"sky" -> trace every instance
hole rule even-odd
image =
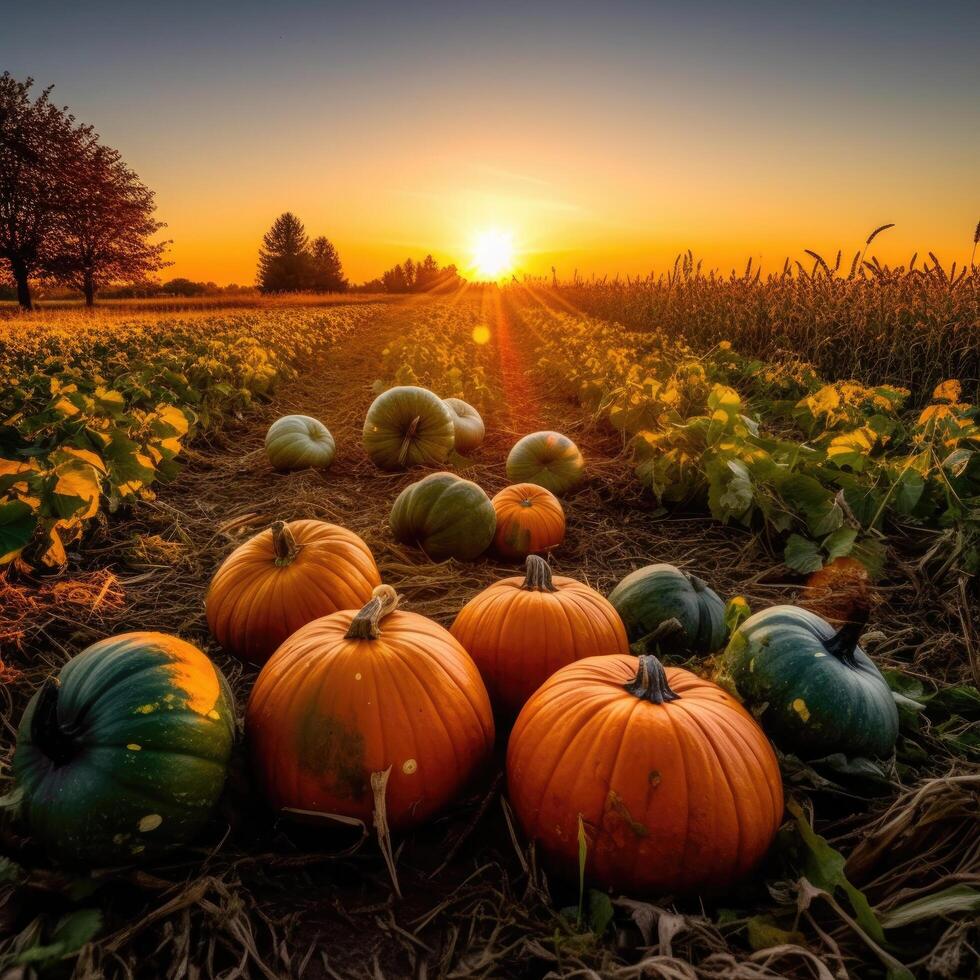
[[[352,280],[366,280],[407,255],[431,254],[467,269],[480,233],[493,228],[513,238],[517,274],[636,274],[666,267],[688,247],[710,266],[741,268],[750,256],[770,268],[810,247],[832,259],[840,247],[848,258],[877,224],[896,223],[873,247],[883,261],[899,261],[931,249],[947,263],[969,258],[980,199],[980,2],[687,2],[379,2],[186,2],[0,0],[0,70],[55,86],[55,99],[98,130],[156,192],[176,275],[219,282],[253,283],[260,237],[284,209],[298,213],[308,231],[334,240]]]

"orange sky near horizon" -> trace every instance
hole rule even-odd
[[[337,245],[349,279],[364,282],[407,256],[431,254],[468,272],[478,234],[492,227],[513,236],[516,274],[641,274],[670,267],[676,254],[690,248],[710,267],[743,269],[749,257],[772,269],[812,247],[831,262],[841,247],[846,265],[873,227],[895,221],[871,250],[888,263],[933,251],[947,264],[968,261],[980,208],[980,72],[976,58],[980,5],[952,0],[929,7],[895,0],[884,19],[868,6],[830,0],[818,10],[771,2],[677,4],[612,0],[600,10],[592,3],[401,4],[368,0],[358,7],[288,0],[273,6],[257,2],[151,5],[95,0],[88,10],[37,0],[12,9],[0,62],[17,76],[55,84],[55,99],[92,124],[156,192],[174,263],[162,276],[252,284],[262,235],[285,209],[299,214],[311,236],[324,233]]]

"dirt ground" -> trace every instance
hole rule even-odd
[[[335,828],[296,828],[269,815],[251,790],[240,747],[221,812],[208,838],[192,852],[166,865],[98,875],[84,884],[48,867],[11,826],[3,825],[0,849],[29,871],[0,905],[0,935],[9,938],[41,911],[52,919],[81,903],[104,910],[104,929],[74,967],[78,975],[205,977],[502,977],[581,976],[745,977],[881,975],[881,962],[848,932],[801,913],[800,927],[816,951],[754,952],[744,939],[744,918],[720,925],[716,908],[764,908],[772,900],[759,882],[704,908],[696,903],[617,906],[617,926],[602,940],[571,926],[554,910],[577,903],[576,887],[545,879],[509,817],[500,770],[502,732],[496,760],[452,811],[395,846],[401,898],[395,896],[374,838]],[[360,535],[374,552],[383,577],[404,596],[404,606],[448,626],[466,599],[516,568],[490,556],[470,564],[435,564],[391,539],[386,522],[393,498],[419,473],[381,474],[361,450],[360,431],[378,369],[377,350],[401,328],[402,306],[381,306],[370,336],[348,337],[255,412],[196,442],[178,479],[134,512],[113,517],[68,580],[6,585],[4,743],[39,679],[97,638],[137,628],[182,634],[209,652],[229,677],[242,711],[256,671],[222,654],[208,636],[202,608],[205,589],[223,556],[276,519],[315,518],[343,525]],[[634,483],[618,437],[598,428],[534,374],[535,359],[516,310],[503,304],[493,325],[506,407],[486,413],[487,439],[479,453],[455,467],[492,495],[507,484],[503,463],[514,441],[531,430],[556,427],[576,440],[587,459],[590,481],[567,500],[568,538],[552,560],[554,568],[605,592],[636,566],[663,560],[697,572],[723,595],[743,594],[754,608],[797,599],[801,588],[756,535],[700,516],[662,516]],[[967,677],[964,631],[953,597],[931,593],[912,568],[899,567],[883,585],[870,628],[888,635],[873,651],[880,662],[938,681]],[[323,419],[337,439],[337,458],[329,471],[276,474],[264,459],[263,438],[270,421],[291,412]],[[965,774],[946,759],[911,776],[899,793],[938,779],[927,798],[948,803],[932,854],[948,868],[980,872],[976,834],[955,863],[947,854],[965,814],[946,798],[980,789],[976,767],[968,784],[954,782]],[[821,833],[855,844],[887,817],[895,798],[871,806],[832,796],[815,804]],[[867,881],[900,889],[887,876],[910,855],[896,845],[891,861],[868,868]]]

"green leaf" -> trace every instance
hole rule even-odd
[[[739,460],[722,457],[715,457],[705,466],[709,484],[709,507],[713,516],[725,523],[732,518],[743,519],[752,506],[754,496],[751,478],[745,464]]]
[[[600,937],[604,934],[614,918],[614,910],[609,896],[604,892],[594,889],[589,889],[589,921],[591,930],[595,936]]]
[[[13,962],[22,965],[36,964],[40,965],[49,964],[73,955],[93,939],[102,927],[102,913],[96,909],[82,909],[63,917],[55,928],[50,943],[32,946],[19,952]]]
[[[850,528],[842,527],[830,535],[822,542],[822,546],[826,550],[828,562],[840,557],[844,557],[850,554],[857,536],[857,530]]]
[[[784,562],[789,568],[804,574],[812,573],[822,568],[824,563],[819,548],[817,544],[797,534],[793,534],[788,538],[784,553]]]
[[[756,951],[782,945],[805,945],[805,938],[801,932],[784,930],[777,925],[772,915],[757,915],[749,919],[747,923],[747,935],[750,946]]]
[[[839,888],[845,893],[852,908],[856,920],[865,933],[877,942],[885,940],[883,930],[863,893],[849,882],[844,872],[845,858],[811,827],[799,805],[792,800],[787,803],[787,809],[795,818],[798,831],[807,849],[803,872],[806,878],[820,889],[832,894]]]
[[[881,915],[881,924],[886,929],[901,928],[924,919],[931,919],[953,914],[980,910],[980,891],[966,884],[958,884],[939,891],[931,895],[920,898],[891,909]]]
[[[0,503],[0,565],[12,561],[31,540],[37,525],[37,520],[31,506],[20,499]]]
[[[117,391],[108,389],[100,386],[96,388],[94,395],[95,407],[103,414],[116,419],[125,413],[126,406],[123,394]]]
[[[731,635],[751,614],[751,609],[747,600],[742,596],[735,596],[726,604],[725,611],[724,622],[729,635]]]

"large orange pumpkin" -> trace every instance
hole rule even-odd
[[[545,552],[560,545],[564,538],[565,530],[565,516],[560,502],[549,490],[535,484],[525,483],[506,487],[495,495],[491,501],[496,514],[496,528],[494,542],[497,552],[504,557],[524,559],[528,554]]]
[[[358,607],[370,598],[373,588],[380,584],[380,575],[371,552],[362,539],[343,527],[315,520],[301,520],[285,523],[280,521],[241,545],[226,558],[213,578],[204,603],[210,631],[226,651],[261,666],[288,636],[310,621],[342,609]]]
[[[561,669],[534,694],[518,717],[509,742],[507,768],[510,799],[520,823],[558,873],[573,876],[579,868],[579,818],[586,834],[586,875],[598,885],[635,895],[696,892],[726,887],[750,870],[767,851],[783,816],[783,795],[778,764],[768,740],[750,715],[723,689],[681,668],[663,668],[653,655],[637,657],[624,656],[588,658]]]
[[[247,707],[246,731],[256,776],[271,806],[278,811],[300,811],[304,814],[338,814],[370,822],[374,806],[370,775],[391,769],[386,792],[387,819],[394,829],[420,824],[454,798],[493,749],[494,727],[489,699],[476,666],[459,643],[442,627],[421,615],[396,609],[399,598],[390,586],[379,586],[361,611],[345,610],[312,622],[290,637],[261,670]]]
[[[498,713],[513,718],[536,689],[558,669],[581,658],[613,654],[628,654],[629,648],[623,623],[613,607],[601,594],[575,579],[553,575],[546,561],[531,554],[526,561],[526,574],[500,580],[473,598],[460,612],[450,630],[476,661]]]

